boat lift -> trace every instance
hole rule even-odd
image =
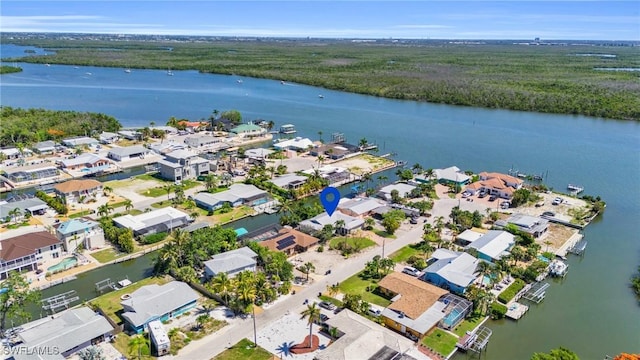
[[[550,286],[548,283],[538,282],[530,287],[522,297],[537,304],[538,304],[544,300],[546,293],[546,289]]]
[[[475,332],[469,333],[463,337],[464,338],[455,345],[460,349],[464,351],[472,351],[479,355],[484,349],[486,352],[486,347],[492,334],[492,330],[484,326],[480,326]]]
[[[575,245],[569,249],[569,252],[576,255],[581,256],[583,256],[586,249],[587,244],[588,244],[586,240],[582,240],[578,242]]]
[[[95,283],[96,292],[100,293],[101,292],[106,289],[114,289],[114,284],[109,277],[108,279],[102,280],[100,281]]]
[[[49,310],[54,314],[57,309],[61,307],[68,308],[70,303],[71,303],[80,299],[75,290],[70,290],[72,291],[67,292],[54,296],[41,300],[42,305],[42,309]]]

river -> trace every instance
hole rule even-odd
[[[128,75],[123,69],[73,66],[19,64],[25,71],[2,76],[0,104],[10,106],[101,112],[115,117],[125,126],[148,125],[151,120],[161,125],[171,116],[195,120],[208,117],[214,110],[240,110],[245,120],[263,119],[276,121],[276,126],[287,123],[294,123],[300,136],[329,139],[334,132],[343,133],[352,144],[364,137],[379,144],[381,153],[396,152],[399,159],[433,168],[455,165],[465,170],[506,172],[512,167],[526,173],[548,174],[544,182],[555,189],[564,190],[569,182],[583,185],[587,194],[600,195],[608,204],[607,211],[584,231],[589,244],[584,258],[569,257],[569,275],[561,282],[553,282],[543,303],[534,306],[520,322],[504,321],[488,323],[493,332],[487,354],[488,359],[528,359],[533,352],[564,346],[574,350],[583,359],[599,359],[622,352],[640,352],[640,307],[629,287],[629,279],[640,263],[640,245],[637,234],[637,225],[640,215],[640,124],[636,122],[609,120],[579,116],[546,114],[484,109],[402,101],[345,93],[296,84],[282,84],[278,81],[243,77],[202,74],[192,71],[174,71],[175,76],[167,76],[164,71],[134,70]],[[10,54],[3,44],[3,56]]]

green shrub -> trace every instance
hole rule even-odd
[[[161,233],[152,234],[145,237],[140,241],[143,244],[153,244],[164,240],[168,236],[168,232],[159,232]]]
[[[494,319],[500,319],[504,317],[507,311],[507,307],[504,305],[500,304],[494,301],[491,305],[491,317]]]
[[[317,248],[317,252],[322,253],[324,251],[324,247],[322,246],[320,246]]]
[[[498,300],[503,303],[505,304],[509,302],[520,290],[522,290],[526,284],[523,280],[519,279],[515,279],[514,283],[512,284],[499,295],[498,296]]]

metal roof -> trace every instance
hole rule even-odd
[[[147,322],[197,300],[200,296],[190,286],[183,282],[173,281],[163,285],[154,284],[141,287],[132,293],[130,298],[121,302],[126,311],[122,315],[127,321],[135,327],[139,327]]]

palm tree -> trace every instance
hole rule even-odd
[[[107,203],[98,207],[97,212],[100,217],[108,216],[111,211],[113,210],[112,206]]]
[[[318,155],[317,158],[318,163],[318,167],[321,167],[325,159],[326,158],[322,155]]]
[[[518,261],[522,260],[524,255],[524,253],[521,247],[517,246],[514,246],[512,250],[511,248],[511,256],[514,261],[514,266],[517,265]]]
[[[233,288],[232,280],[228,276],[225,272],[221,272],[215,275],[211,280],[211,285],[213,290],[217,293],[221,294],[225,301],[225,305],[229,304],[228,303],[228,297]]]
[[[206,190],[210,192],[215,189],[218,185],[218,179],[214,174],[210,174],[205,177],[205,184]]]
[[[133,337],[132,337],[128,344],[129,348],[129,353],[130,355],[137,354],[137,358],[140,359],[142,358],[142,350],[147,348],[148,344],[148,342],[147,338],[143,335],[137,335]]]
[[[12,219],[12,222],[17,222],[17,219],[22,213],[21,209],[16,207],[8,212],[9,217]]]
[[[303,265],[300,268],[301,271],[306,274],[307,278],[307,282],[309,279],[309,273],[315,271],[315,267],[312,262],[308,262]]]
[[[320,315],[321,313],[320,308],[317,307],[315,302],[306,306],[308,307],[300,314],[302,315],[301,319],[307,318],[309,326],[310,331],[309,336],[309,348],[313,347],[312,346],[312,329],[314,323],[320,320]]]
[[[420,174],[423,170],[422,164],[416,163],[412,166],[412,170],[413,170],[415,174]]]
[[[383,175],[379,175],[377,178],[378,182],[378,188],[381,184],[381,183],[389,179],[388,178],[388,177]]]
[[[548,241],[544,241],[545,246],[546,244],[546,248],[545,252],[548,252],[549,250],[549,246],[554,243],[550,242],[552,241],[546,240]]]
[[[491,270],[491,264],[485,261],[480,261],[476,270],[480,275],[480,286],[483,286],[484,282],[484,278]]]
[[[256,297],[256,290],[253,283],[253,273],[247,270],[242,272],[238,275],[238,280],[236,294],[238,298],[245,306],[245,312],[248,306],[250,307],[252,312],[254,332],[254,342],[257,346],[257,332],[256,327],[255,308],[254,304]],[[247,272],[246,276],[242,275]]]
[[[374,224],[375,224],[375,220],[371,217],[367,217],[364,222],[365,225],[367,229],[369,229],[373,228]]]
[[[342,233],[346,230],[344,228],[346,224],[344,220],[340,219],[335,222],[335,226],[336,232],[340,233],[338,234],[344,234]]]
[[[319,139],[319,141],[322,143],[323,142],[322,137],[323,133],[322,131],[318,131]]]
[[[201,330],[202,329],[204,324],[208,322],[210,318],[209,314],[205,313],[200,315],[196,318],[196,322],[199,330]]]
[[[131,210],[133,207],[132,201],[130,199],[126,199],[124,203],[125,209],[127,211]]]
[[[170,195],[173,190],[174,190],[174,186],[170,185],[172,184],[168,184],[164,186],[163,185],[163,189],[167,192],[168,202],[170,199]]]
[[[338,293],[339,291],[339,285],[337,284],[326,285],[327,294],[331,297],[332,297]]]
[[[359,142],[360,151],[361,150],[363,150],[368,144],[368,140],[365,138],[361,138]]]
[[[271,121],[268,121],[266,126],[268,131],[271,131],[273,128],[275,124],[274,121],[270,120]]]

